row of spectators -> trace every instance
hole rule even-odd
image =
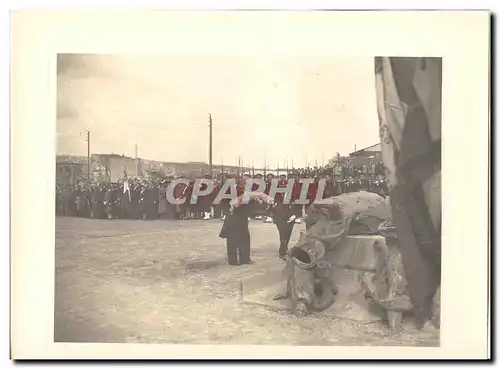
[[[144,219],[206,219],[222,217],[229,211],[230,205],[228,200],[215,205],[213,203],[224,181],[230,177],[228,174],[212,179],[208,176],[204,177],[213,183],[213,190],[210,194],[197,197],[193,192],[195,178],[189,178],[189,185],[179,184],[174,189],[173,194],[176,199],[185,198],[184,204],[173,204],[167,200],[167,188],[171,181],[180,177],[169,177],[156,179],[140,178],[124,178],[116,182],[101,182],[81,181],[75,186],[56,185],[56,214],[62,216],[73,216],[103,219],[107,218]],[[289,181],[294,181],[292,202],[297,200],[300,195],[301,185],[298,179],[305,178],[315,179],[309,187],[307,195],[309,203],[315,200],[319,180],[324,179],[326,183],[323,197],[337,196],[344,193],[364,190],[377,193],[385,197],[388,193],[388,187],[382,172],[377,172],[375,168],[360,167],[356,168],[348,167],[346,177],[334,167],[326,167],[295,169],[289,172],[288,177],[283,174],[279,176],[279,186],[286,186]],[[241,187],[250,177],[248,173],[238,178],[234,178]],[[267,186],[266,191],[269,192],[271,182],[274,178],[273,174],[268,173],[265,178]],[[302,212],[307,206],[296,204],[297,213]],[[264,179],[264,175],[259,173],[253,176],[257,179]],[[280,201],[278,193],[276,201]]]

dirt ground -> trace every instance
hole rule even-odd
[[[422,331],[417,331],[407,324],[400,334],[392,334],[383,323],[364,324],[332,318],[312,316],[298,318],[288,312],[268,310],[264,307],[241,304],[238,299],[239,281],[264,275],[271,270],[282,269],[283,263],[277,257],[277,231],[274,225],[251,220],[252,257],[256,264],[237,267],[227,265],[224,240],[217,238],[222,223],[218,220],[202,221],[195,220],[183,221],[99,220],[72,218],[56,218],[56,271],[55,342],[144,343],[313,345],[317,346],[338,345],[439,346],[439,331],[429,325]],[[293,245],[304,225],[296,225],[291,242]]]

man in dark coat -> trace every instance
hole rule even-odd
[[[168,213],[168,209],[167,188],[167,183],[164,179],[164,181],[162,181],[158,190],[158,212],[160,219],[167,219]]]
[[[225,219],[221,230],[219,234],[219,237],[226,239],[228,261],[230,265],[254,264],[250,257],[250,234],[248,226],[248,219],[252,214],[252,202],[258,200],[259,204],[263,202],[257,194],[253,200],[248,203],[243,203],[244,185],[241,183],[237,185],[237,191],[238,197],[229,214]],[[266,197],[266,201],[269,202],[267,195],[261,195]]]
[[[332,197],[335,192],[333,179],[332,179],[330,175],[326,175],[325,179],[325,185],[323,195],[323,199],[327,198]]]
[[[104,199],[104,204],[106,215],[108,219],[112,219],[114,218],[113,211],[113,194],[113,188],[110,184],[105,190]]]
[[[264,193],[268,195],[270,195],[270,191],[272,186],[272,181],[274,180],[274,176],[272,173],[268,173],[266,177],[266,187]],[[272,223],[273,221],[271,212],[268,210],[265,218],[265,222],[268,223]]]
[[[158,185],[155,183],[150,183],[147,188],[146,191],[147,214],[147,218],[150,219],[157,219],[158,217]]]
[[[368,191],[369,189],[370,184],[368,179],[364,173],[360,173],[358,183],[359,181],[359,191]]]
[[[104,218],[104,190],[101,184],[97,184],[94,188],[94,189],[92,193],[92,217],[96,219],[100,219]]]
[[[81,188],[77,187],[75,190],[75,197],[76,213],[75,213],[77,217],[83,217],[84,215],[84,200],[82,195],[83,195]]]
[[[81,190],[82,196],[81,194],[83,201],[83,216],[86,218],[90,218],[91,210],[91,204],[92,194],[89,187],[87,185],[83,185],[85,186],[82,186],[82,192]]]
[[[277,193],[275,197],[275,204],[272,208],[272,212],[279,234],[279,240],[280,242],[278,252],[280,258],[285,259],[288,250],[288,246],[296,218],[294,206],[290,201],[285,202],[285,195],[282,193]],[[287,183],[286,176],[282,175],[278,184],[278,188],[283,188],[287,187]]]
[[[343,185],[341,179],[340,174],[336,174],[334,175],[333,184],[334,182],[333,191],[333,196],[338,196],[344,193]]]
[[[282,203],[280,204],[276,204],[272,209],[275,224],[276,224],[279,234],[279,245],[278,254],[280,258],[285,259],[286,255],[288,251],[288,246],[291,236],[295,222],[296,217],[294,209],[292,204],[286,204]]]
[[[292,196],[291,199],[293,203],[294,214],[296,217],[295,222],[297,223],[301,223],[302,213],[304,205],[295,203],[300,199],[300,195],[302,190],[303,185],[300,181],[300,177],[296,176],[294,180],[294,184],[292,192]]]
[[[65,215],[65,201],[64,194],[65,190],[64,186],[60,185],[56,185],[56,215],[63,216]]]
[[[344,185],[345,193],[356,192],[357,190],[356,182],[352,176],[350,176],[344,181]]]
[[[250,214],[248,204],[234,208],[225,219],[219,237],[226,239],[228,263],[235,266],[245,264],[250,264],[253,262],[250,258],[250,235],[248,225],[248,218]]]
[[[224,198],[220,200],[220,208],[222,216],[221,219],[224,221],[229,214],[230,212],[231,204],[230,206],[231,199],[229,198]],[[225,195],[229,195],[231,189],[229,188],[225,191]],[[225,180],[227,181],[228,180],[232,178],[230,176],[226,176]]]
[[[148,218],[147,213],[148,215],[148,205],[146,201],[147,195],[147,191],[148,189],[146,184],[145,183],[141,183],[140,187],[139,206],[139,216],[142,220],[146,220]]]
[[[153,207],[155,212],[157,211],[155,205],[155,201],[157,197],[157,191],[151,191],[151,187],[152,187],[151,183],[144,183],[141,187],[140,200],[139,200],[141,212],[142,220],[151,219],[155,219],[152,217]]]
[[[371,182],[371,192],[377,193],[378,194],[383,197],[387,197],[389,193],[389,189],[386,181],[383,175],[378,174],[375,179]]]
[[[68,186],[64,189],[62,197],[63,197],[64,209],[64,216],[71,217],[75,216],[76,212],[76,190],[71,188],[72,187]]]
[[[112,200],[111,209],[112,219],[116,219],[120,218],[121,214],[121,194],[122,192],[120,187],[118,183],[113,183],[112,185],[111,191],[112,193],[111,198]]]
[[[136,183],[134,183],[131,189],[131,198],[130,207],[131,215],[131,219],[139,219],[142,217],[141,212],[141,188],[140,184]]]

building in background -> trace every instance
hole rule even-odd
[[[101,180],[107,182],[115,182],[124,177],[125,172],[128,176],[133,177],[138,176],[138,170],[137,159],[115,154],[94,154],[91,156],[92,160],[92,179]]]
[[[349,154],[350,157],[380,157],[381,155],[381,144],[379,143],[356,151]]]
[[[76,185],[81,178],[86,175],[85,169],[87,162],[87,157],[69,156],[57,156],[56,161],[56,183],[63,185],[68,185],[72,186]]]
[[[121,179],[125,176],[132,177],[159,178],[173,176],[198,177],[202,177],[210,173],[210,168],[209,164],[202,162],[189,162],[185,163],[173,162],[164,162],[128,157],[123,155],[111,154],[91,154],[90,179],[107,182],[115,182]],[[87,157],[59,155],[56,158],[56,177],[57,183],[75,185],[79,180],[87,178]],[[252,172],[251,168],[239,168],[236,166],[231,166],[213,165],[212,173],[214,177],[219,176],[222,172],[234,175],[244,172]]]
[[[125,177],[131,177],[160,178],[174,176],[181,176],[193,178],[209,175],[210,171],[210,165],[204,162],[163,162],[131,157],[115,154],[91,154],[90,179],[105,182],[115,182]],[[56,179],[59,184],[75,185],[79,181],[88,177],[88,169],[87,158],[79,156],[58,155],[56,159]],[[333,166],[337,163],[344,165],[350,163],[354,165],[362,165],[370,162],[374,164],[381,163],[381,146],[377,144],[354,152],[346,156],[338,155],[328,161],[329,165]],[[278,170],[270,168],[265,170],[258,168],[218,165],[213,165],[212,173],[215,178],[222,174],[235,176],[243,173],[258,174],[272,173],[276,175],[288,171],[284,168]]]
[[[382,144],[378,143],[359,150],[353,152],[349,154],[349,159],[353,165],[361,165],[366,164],[370,161],[375,164],[382,163],[382,152],[381,145]]]

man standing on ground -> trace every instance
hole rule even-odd
[[[292,200],[295,218],[295,223],[296,223],[300,224],[302,220],[301,217],[302,219],[303,204],[296,204],[295,202],[299,200],[302,188],[302,182],[301,184],[299,175],[296,175],[292,192],[292,196],[291,200]]]
[[[270,191],[272,183],[273,179],[274,181],[274,176],[272,173],[268,173],[266,177],[266,187],[265,191],[264,191],[266,195],[270,195]],[[273,223],[272,214],[269,210],[265,218],[265,222],[268,223]]]
[[[277,193],[275,196],[275,206],[271,209],[274,216],[274,221],[278,229],[280,242],[279,247],[278,254],[281,259],[285,260],[288,251],[288,247],[296,217],[294,213],[295,211],[289,197],[286,202],[284,193]],[[286,188],[288,183],[285,175],[281,175],[278,184],[278,188]]]

